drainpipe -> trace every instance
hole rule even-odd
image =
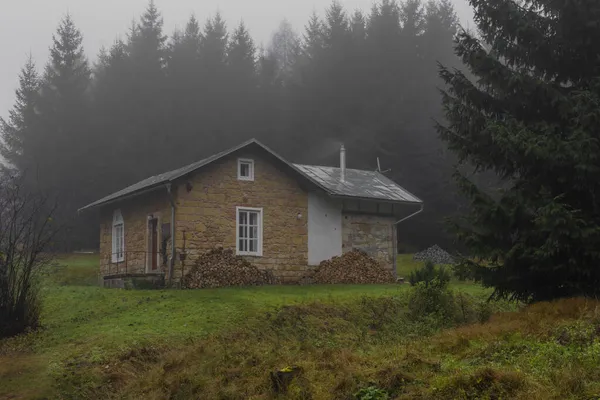
[[[424,204],[421,204],[421,206],[419,210],[412,214],[398,221],[393,224],[393,228],[395,233],[394,238],[394,254],[393,258],[394,266],[394,274],[397,279],[397,266],[398,244],[398,225],[403,222],[414,217],[419,214],[423,212],[424,208]]]
[[[172,187],[171,183],[168,183],[166,186],[171,207],[171,256],[169,268],[169,285],[171,285],[174,271],[175,253],[176,253],[175,238],[176,227],[175,224],[175,203],[173,198]]]
[[[340,150],[340,162],[341,178],[341,182],[345,182],[346,166],[346,150],[344,145],[342,143]]]

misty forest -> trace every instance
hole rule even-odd
[[[224,15],[191,16],[181,31],[164,32],[162,15],[152,1],[127,32],[115,32],[116,42],[93,58],[82,46],[83,35],[72,18],[65,15],[52,39],[49,61],[29,59],[22,69],[16,104],[0,128],[3,140],[0,154],[38,188],[59,195],[57,217],[70,228],[62,232],[62,251],[97,247],[98,231],[94,215],[75,216],[77,209],[97,199],[147,177],[186,165],[254,137],[294,162],[337,166],[339,145],[343,142],[348,150],[348,167],[375,170],[379,156],[382,171],[427,202],[426,210],[417,221],[407,224],[401,243],[412,249],[435,243],[453,245],[443,229],[443,219],[461,209],[452,176],[454,161],[445,151],[434,125],[442,116],[438,62],[449,68],[461,65],[452,47],[459,24],[450,0],[408,0],[400,2],[385,0],[364,11],[347,10],[335,1],[320,15],[314,14],[299,31],[283,20],[269,43],[259,47],[243,23],[233,26],[226,24]]]
[[[380,0],[368,11],[347,10],[336,0],[297,28],[283,20],[265,45],[257,43],[243,23],[228,25],[225,15],[190,16],[176,32],[164,32],[162,13],[152,0],[126,32],[116,32],[114,44],[95,55],[86,53],[77,21],[66,14],[50,39],[50,60],[25,60],[13,109],[0,124],[0,154],[5,164],[0,174],[0,398],[121,399],[251,399],[337,400],[600,399],[600,17],[599,0],[469,0],[477,30],[461,28],[450,0]],[[219,157],[170,175],[165,173],[245,142],[254,137],[291,162],[311,164],[289,168],[324,171],[332,183],[321,192],[310,192],[296,180],[283,180],[282,164],[257,162],[255,186],[254,157],[240,151],[196,180],[188,177]],[[121,204],[100,217],[97,212],[77,213],[83,206],[141,180],[162,173],[160,177],[108,198],[102,205]],[[393,203],[425,206],[425,212],[398,226]],[[358,209],[344,209],[346,195],[329,188],[351,187]],[[126,203],[124,196],[148,194],[157,187],[163,194]],[[170,184],[185,175],[186,181],[174,201]],[[400,185],[420,198],[387,195]],[[374,212],[359,204],[377,199]],[[377,170],[397,182],[387,185]],[[263,205],[270,213],[263,224]],[[325,167],[339,165],[339,173]]]

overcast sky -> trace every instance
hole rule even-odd
[[[0,65],[0,116],[5,117],[14,100],[14,91],[18,84],[18,72],[31,51],[40,71],[47,59],[52,36],[62,16],[68,12],[72,15],[77,25],[83,33],[85,50],[90,60],[94,60],[98,51],[102,46],[109,47],[118,35],[124,38],[133,18],[137,19],[147,6],[148,0],[0,0],[0,48],[3,55]],[[282,19],[287,18],[297,31],[302,31],[304,26],[313,10],[322,15],[331,0],[154,0],[164,16],[166,34],[170,34],[177,27],[183,27],[190,14],[194,13],[199,20],[203,21],[219,10],[230,27],[244,20],[257,44],[268,44],[270,36]],[[463,24],[468,25],[473,16],[466,0],[454,0],[458,14]],[[368,11],[374,0],[339,0],[349,10],[360,9]]]

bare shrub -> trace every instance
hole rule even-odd
[[[39,274],[53,259],[50,250],[53,238],[58,231],[57,224],[52,218],[57,204],[51,204],[47,196],[26,191],[23,179],[5,175],[0,178],[0,337],[12,336],[39,327],[40,304],[38,280]]]

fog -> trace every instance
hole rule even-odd
[[[3,59],[0,65],[0,116],[6,116],[14,101],[14,91],[18,84],[18,73],[30,52],[33,56],[40,70],[46,62],[52,36],[62,16],[67,12],[71,14],[84,36],[84,44],[87,55],[92,62],[102,46],[109,47],[117,36],[124,37],[133,19],[137,19],[147,6],[147,0],[106,0],[102,1],[84,0],[0,0],[0,46],[3,50]],[[164,15],[165,31],[169,35],[176,27],[182,27],[193,12],[201,22],[219,10],[232,28],[243,18],[257,44],[267,45],[271,35],[282,19],[287,18],[292,24],[296,31],[301,31],[313,10],[322,15],[331,0],[201,0],[155,0],[156,4]],[[465,25],[471,24],[472,12],[466,0],[455,0],[455,7],[461,22]],[[359,9],[367,11],[372,7],[373,0],[343,0],[339,2],[348,10]]]

